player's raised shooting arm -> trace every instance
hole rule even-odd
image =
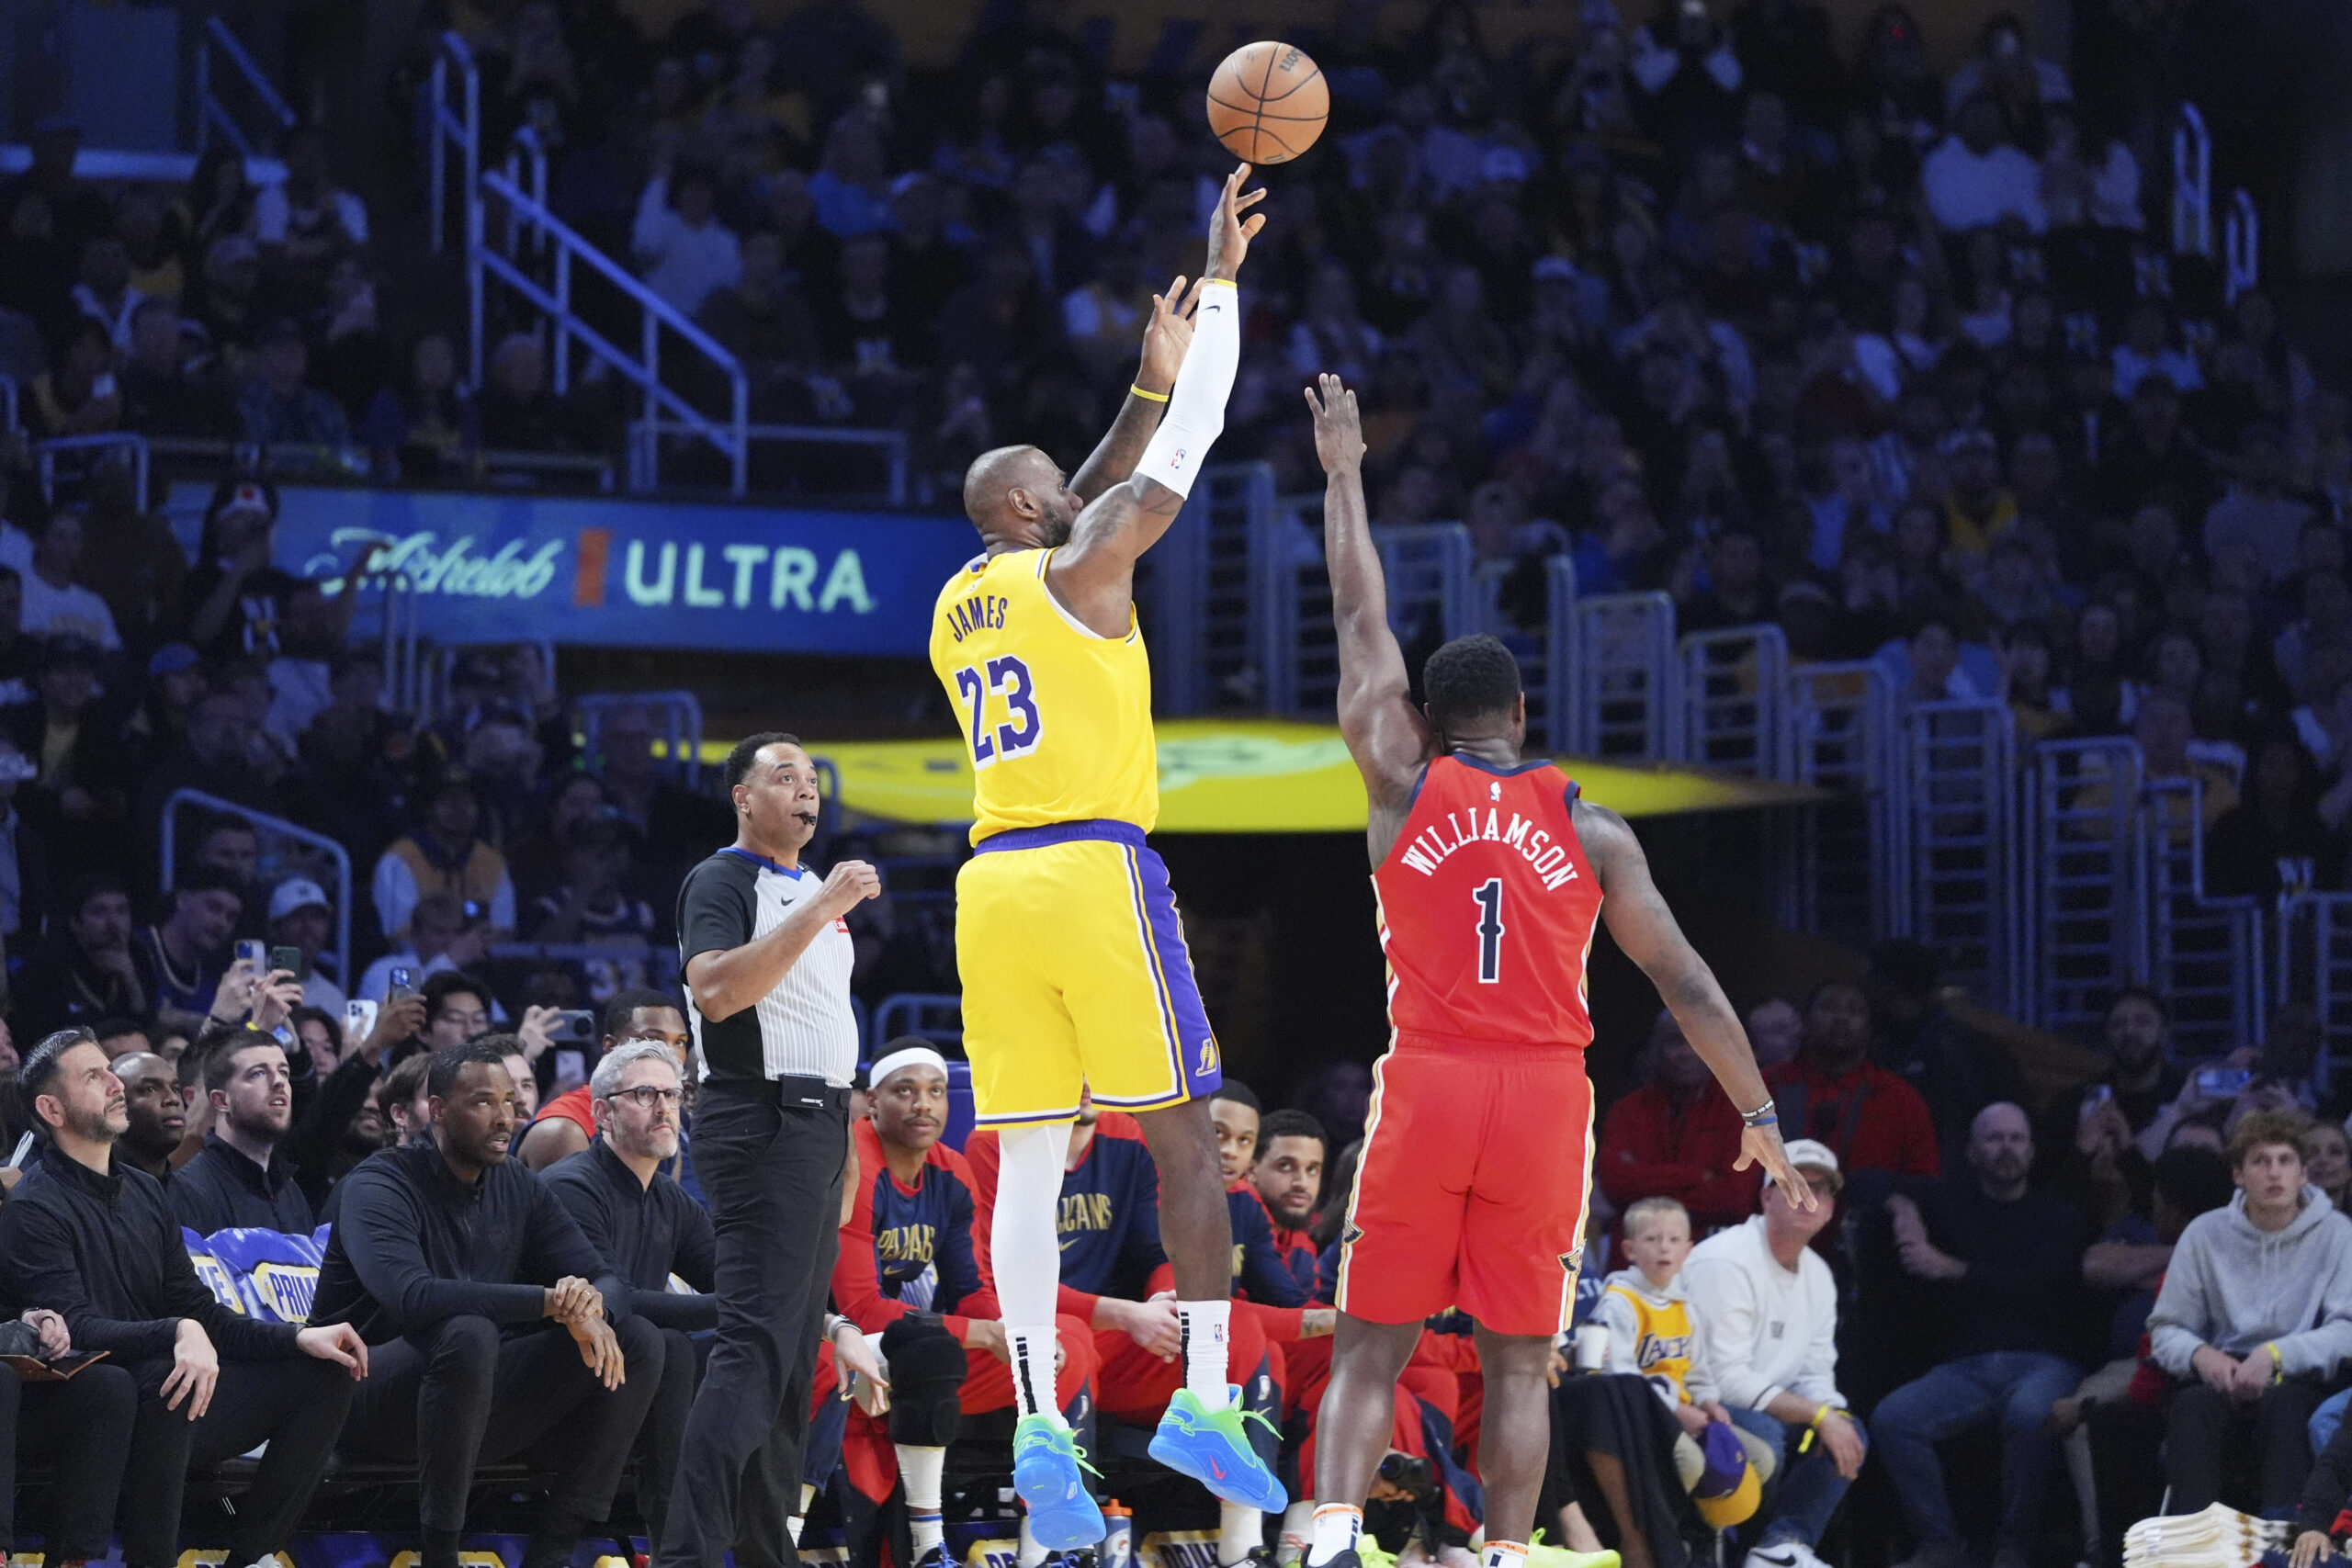
[[[1232,280],[1264,216],[1242,213],[1263,195],[1238,189],[1249,170],[1245,164],[1227,181],[1210,226],[1207,271],[1199,287],[1192,333],[1164,412],[1125,482],[1112,486],[1086,506],[1076,520],[1069,543],[1056,551],[1047,570],[1048,584],[1066,607],[1101,636],[1124,636],[1131,604],[1134,563],[1161,536],[1180,511],[1224,424],[1225,408],[1238,366],[1240,344],[1238,299]]]
[[[1428,756],[1432,734],[1425,718],[1412,705],[1406,660],[1388,621],[1384,570],[1371,535],[1361,472],[1364,449],[1355,393],[1327,373],[1305,393],[1314,422],[1317,450],[1327,473],[1323,532],[1340,664],[1338,711],[1341,733],[1376,807],[1401,807],[1408,799],[1420,766]]]
[[[1193,316],[1203,285],[1196,281],[1188,296],[1185,289],[1186,279],[1179,274],[1165,295],[1155,294],[1143,344],[1137,375],[1109,431],[1070,479],[1070,489],[1086,502],[1091,503],[1114,486],[1128,480],[1152,435],[1156,433],[1193,338]]]
[[[1652,879],[1642,846],[1620,815],[1579,798],[1574,805],[1574,826],[1602,890],[1601,918],[1618,945],[1649,977],[1685,1035],[1740,1111],[1759,1108],[1770,1098],[1740,1021],[1709,966],[1690,944]]]

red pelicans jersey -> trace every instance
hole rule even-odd
[[[1504,770],[1453,753],[1428,764],[1395,845],[1374,875],[1389,976],[1389,1015],[1398,1035],[1514,1043],[1589,1045],[1593,1034],[1587,1005],[1587,961],[1603,896],[1571,821],[1577,785],[1544,760]]]

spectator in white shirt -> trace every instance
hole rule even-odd
[[[105,652],[119,651],[123,645],[107,604],[96,592],[74,581],[83,550],[84,519],[79,509],[62,507],[50,512],[34,541],[29,570],[23,575],[21,629],[25,635],[46,638],[71,636],[85,639]]]
[[[1922,186],[1931,214],[1939,228],[1955,234],[2015,219],[2037,234],[2048,229],[2048,216],[2040,197],[2041,170],[2032,158],[2011,143],[2006,114],[1997,99],[1982,92],[1961,106],[1953,131],[1926,157],[1921,169]]]
[[[1977,53],[1959,64],[1947,85],[1947,107],[1955,111],[1978,93],[1993,94],[2013,103],[2052,105],[2071,102],[2075,95],[2064,68],[2030,51],[2020,21],[2016,15],[2005,11],[1985,21]]]
[[[1809,1211],[1793,1203],[1767,1178],[1758,1215],[1701,1244],[1690,1254],[1683,1277],[1720,1397],[1736,1425],[1774,1447],[1781,1463],[1755,1517],[1763,1522],[1744,1568],[1823,1568],[1815,1548],[1862,1464],[1868,1439],[1836,1383],[1837,1287],[1828,1266],[1808,1244],[1833,1222],[1842,1179],[1835,1154],[1819,1142],[1801,1138],[1787,1145],[1788,1160],[1811,1187],[1818,1205]]]
[[[254,199],[253,239],[301,271],[322,271],[334,254],[366,245],[369,231],[366,206],[360,197],[336,186],[331,178],[325,133],[316,127],[302,127],[291,135],[285,149],[286,180],[260,187]]]
[[[120,238],[107,234],[86,238],[80,253],[77,281],[70,293],[75,309],[105,328],[118,351],[129,352],[131,318],[147,296],[130,286],[130,259],[126,246]]]
[[[736,285],[742,276],[739,239],[716,215],[717,182],[711,170],[691,165],[672,168],[665,160],[646,186],[638,207],[632,231],[632,247],[644,281],[653,292],[686,316],[693,316],[713,291]]]
[[[2176,391],[2185,393],[2200,389],[2205,386],[2196,356],[2173,342],[2172,325],[2162,301],[2145,298],[2135,304],[2127,318],[2122,340],[2111,351],[2116,398],[2130,400],[2143,380],[2154,373],[2166,377]]]

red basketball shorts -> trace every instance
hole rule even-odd
[[[1491,1332],[1546,1337],[1569,1326],[1589,1182],[1593,1106],[1581,1050],[1573,1047],[1515,1045],[1401,1035],[1374,1068],[1374,1092],[1343,1239],[1336,1303],[1343,1313],[1374,1323],[1401,1325],[1457,1306]]]

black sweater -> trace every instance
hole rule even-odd
[[[707,1212],[671,1177],[658,1172],[647,1187],[600,1135],[588,1148],[555,1163],[542,1177],[579,1225],[589,1243],[630,1286],[628,1307],[658,1326],[691,1332],[717,1327],[718,1304],[715,1293],[715,1228]],[[674,1293],[666,1287],[673,1272],[698,1293]]]
[[[223,1306],[196,1275],[163,1184],[117,1157],[110,1175],[102,1176],[52,1149],[0,1208],[0,1274],[17,1306],[53,1309],[64,1316],[77,1351],[109,1351],[118,1361],[132,1362],[173,1357],[180,1319],[196,1320],[224,1360],[256,1360],[297,1355],[294,1327],[250,1318]]]
[[[2083,1220],[2072,1205],[2045,1193],[2031,1192],[2013,1202],[1998,1202],[1984,1195],[1973,1172],[1913,1188],[1931,1241],[1940,1251],[1967,1264],[1969,1271],[1956,1281],[1933,1286],[1940,1332],[1939,1360],[1998,1351],[2032,1351],[2077,1356],[2084,1302],[2080,1286],[2081,1259],[2088,1240]]]
[[[473,1184],[458,1181],[435,1145],[422,1144],[381,1151],[360,1164],[339,1185],[340,1205],[322,1263],[312,1324],[352,1323],[369,1344],[384,1343],[465,1314],[523,1325],[546,1317],[546,1290],[569,1275],[590,1279],[603,1293],[608,1320],[628,1315],[628,1285],[610,1271],[546,1183],[514,1158],[489,1165]]]
[[[308,1236],[316,1226],[311,1204],[283,1153],[275,1155],[266,1170],[224,1141],[217,1130],[209,1134],[200,1151],[175,1174],[169,1188],[169,1201],[181,1224],[204,1235],[229,1227],[258,1228]]]

